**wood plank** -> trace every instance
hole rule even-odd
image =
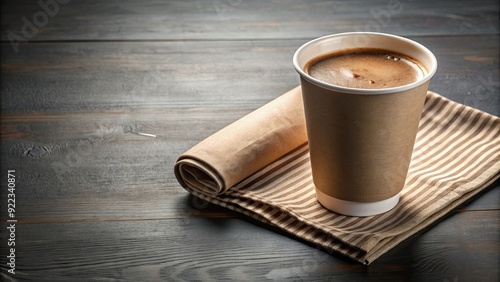
[[[493,0],[469,1],[408,1],[404,0],[348,1],[314,1],[296,0],[284,2],[278,1],[252,1],[230,0],[194,1],[122,1],[118,0],[98,1],[59,1],[58,8],[49,7],[47,12],[35,1],[20,1],[2,2],[2,14],[1,41],[10,42],[14,34],[28,41],[75,40],[219,40],[310,38],[333,33],[352,31],[378,31],[406,35],[498,34],[498,22],[499,2]],[[22,26],[28,26],[27,21],[34,26],[32,30]],[[55,1],[47,0],[43,3]]]
[[[249,110],[254,109],[299,84],[298,76],[292,66],[291,59],[295,51],[305,40],[286,40],[280,41],[199,42],[58,43],[26,44],[20,56],[12,52],[8,44],[1,44],[2,63],[1,112],[12,111],[46,111],[55,112],[146,107],[160,107],[165,110],[176,108],[236,108]],[[499,36],[431,37],[414,38],[434,51],[439,61],[438,72],[431,82],[430,89],[456,101],[496,115],[500,115],[499,74]]]
[[[65,223],[21,224],[16,227],[18,245],[16,249],[16,279],[35,281],[69,281],[79,279],[87,281],[119,280],[128,281],[146,280],[203,281],[239,280],[244,281],[295,280],[322,281],[326,278],[346,280],[376,279],[442,281],[470,281],[480,276],[484,281],[495,281],[498,277],[498,236],[500,228],[497,222],[500,211],[458,213],[433,228],[401,244],[368,267],[353,263],[333,254],[329,254],[276,230],[261,227],[256,223],[232,219],[202,219],[80,223]],[[8,281],[4,267],[1,276]],[[6,251],[2,243],[0,249],[3,255]],[[2,257],[0,261],[4,266],[6,258]]]
[[[472,281],[476,279],[483,281],[497,281],[500,276],[499,269],[495,265],[499,261],[498,244],[500,229],[497,221],[500,210],[484,212],[471,212],[456,214],[430,227],[425,231],[404,242],[389,252],[387,256],[382,257],[376,262],[377,266],[388,271],[395,270],[399,273],[398,277],[403,280],[430,281]],[[384,275],[383,271],[375,272],[381,279]]]
[[[184,112],[179,111],[153,112],[148,109],[132,111],[84,114],[80,113],[25,116],[13,118],[19,125],[8,117],[1,121],[16,127],[18,133],[28,133],[28,137],[14,138],[4,138],[0,144],[3,169],[16,169],[18,187],[16,194],[19,199],[17,213],[20,221],[24,223],[85,221],[102,221],[180,218],[186,216],[217,217],[234,215],[222,209],[199,211],[189,207],[190,199],[174,178],[173,167],[177,157],[200,140],[237,118],[241,111],[226,111],[224,116],[218,111]],[[463,209],[470,210],[497,209],[500,205],[500,187],[497,182],[491,187],[497,187]],[[156,138],[138,135],[139,132],[155,134]],[[212,121],[203,123],[203,119]]]

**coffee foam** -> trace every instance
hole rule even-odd
[[[415,59],[405,55],[383,49],[367,48],[355,48],[332,53],[315,58],[306,64],[305,70],[311,76],[327,83],[343,87],[356,88],[375,89],[395,87],[409,84],[423,78],[427,72],[424,66]]]

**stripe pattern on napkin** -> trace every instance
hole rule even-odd
[[[298,237],[322,247],[328,252],[340,253],[364,264],[369,264],[402,241],[429,225],[488,186],[499,177],[500,165],[500,122],[499,118],[449,100],[433,92],[428,92],[405,186],[401,193],[400,203],[392,210],[384,214],[368,217],[353,217],[340,215],[329,211],[321,206],[316,200],[309,161],[309,154],[307,142],[242,181],[222,195],[215,195],[186,187],[192,194],[213,203],[242,213],[266,223],[280,228]]]

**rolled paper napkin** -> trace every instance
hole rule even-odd
[[[176,178],[185,189],[194,195],[212,203],[240,212],[263,222],[280,228],[300,238],[322,247],[328,252],[340,253],[364,264],[369,264],[402,241],[431,224],[487,187],[500,177],[500,118],[452,101],[432,92],[428,92],[405,185],[398,205],[387,213],[369,217],[352,217],[336,214],[322,207],[316,200],[311,174],[303,109],[300,88],[296,87],[204,140],[179,157],[174,169]]]
[[[288,92],[214,134],[195,146],[179,157],[176,166],[175,173],[181,185],[207,194],[222,194],[237,183],[290,151],[307,142],[304,114],[300,89],[297,87]]]

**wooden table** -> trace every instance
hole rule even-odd
[[[174,179],[173,164],[180,154],[206,137],[298,84],[298,76],[292,67],[291,58],[297,48],[310,39],[327,34],[349,31],[380,31],[401,35],[423,43],[436,54],[440,67],[429,88],[446,97],[498,116],[500,112],[499,77],[499,1],[416,1],[392,0],[370,1],[245,1],[239,0],[179,1],[93,1],[43,0],[2,2],[1,32],[1,252],[0,263],[2,281],[285,281],[348,280],[499,281],[500,190],[498,181],[472,202],[458,208],[438,224],[408,239],[367,267],[324,252],[291,236],[243,216],[190,197]],[[15,180],[15,217],[9,219],[7,209],[9,169]],[[12,233],[15,240],[15,275],[9,274],[9,258]],[[12,231],[8,219],[17,221]]]

